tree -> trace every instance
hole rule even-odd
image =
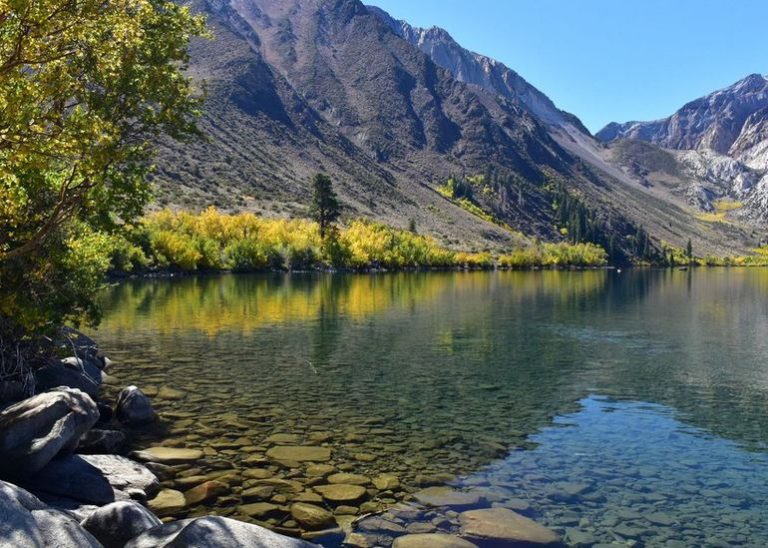
[[[94,299],[108,265],[107,252],[114,234],[137,218],[151,195],[146,176],[150,169],[152,145],[160,134],[181,138],[196,134],[195,118],[202,99],[184,73],[188,60],[187,47],[191,37],[205,35],[204,20],[191,14],[187,8],[165,0],[0,0],[0,342],[53,328],[65,321],[96,318]]]
[[[310,217],[316,221],[319,225],[321,239],[324,240],[329,227],[340,217],[340,206],[336,195],[333,189],[331,179],[326,175],[318,173],[313,178],[313,189],[312,202],[310,208]]]
[[[686,249],[686,254],[688,259],[688,263],[692,265],[693,257],[693,252],[692,243],[691,239],[688,239]]]

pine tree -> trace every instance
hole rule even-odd
[[[313,195],[309,213],[311,218],[316,221],[319,225],[321,239],[324,240],[328,229],[340,216],[340,206],[336,195],[333,189],[331,179],[326,175],[318,173],[313,177]]]

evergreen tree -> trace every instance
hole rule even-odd
[[[686,252],[689,264],[691,264],[693,260],[693,253],[692,242],[689,238],[687,244],[686,248]]]
[[[340,206],[336,195],[333,189],[331,179],[326,175],[318,173],[313,177],[313,195],[309,213],[311,218],[316,221],[319,225],[321,239],[324,240],[328,229],[340,216]]]

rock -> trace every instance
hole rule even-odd
[[[390,474],[382,474],[373,479],[373,483],[376,488],[380,490],[392,490],[400,488],[400,483],[399,479],[395,476]]]
[[[211,480],[203,483],[187,491],[184,495],[188,505],[198,504],[220,496],[229,492],[229,487],[225,484],[215,480]]]
[[[449,487],[430,487],[414,493],[414,497],[419,503],[432,506],[467,507],[477,505],[480,499],[479,495],[467,492],[457,491]]]
[[[495,508],[466,511],[460,514],[459,519],[461,526],[461,535],[471,540],[487,541],[501,545],[516,545],[520,544],[535,545],[548,545],[555,546],[560,544],[560,539],[556,533],[528,518],[521,516],[508,508]]]
[[[98,548],[102,545],[73,518],[59,511],[48,508],[43,502],[26,491],[14,485],[0,481],[0,545],[11,547],[57,548]]]
[[[13,477],[36,474],[57,455],[74,451],[82,435],[92,427],[98,419],[98,411],[95,403],[88,395],[77,389],[61,388],[22,401],[4,410],[0,415],[0,469],[4,475]]]
[[[373,532],[394,534],[398,535],[406,532],[404,527],[401,525],[380,517],[370,517],[358,523],[359,528],[364,531]]]
[[[16,403],[24,399],[27,395],[27,391],[22,383],[17,381],[2,381],[0,384],[0,408],[4,407],[11,404]]]
[[[128,541],[146,531],[163,524],[158,518],[143,506],[135,502],[129,501],[122,501],[109,504],[100,508],[94,512],[86,519],[82,521],[81,526],[90,533],[106,548],[122,548]]]
[[[275,487],[267,485],[262,485],[243,490],[241,494],[241,499],[245,502],[250,502],[256,500],[267,500],[272,496],[275,490]]]
[[[123,432],[116,430],[110,430],[92,429],[85,433],[81,438],[76,451],[81,454],[118,454],[124,446],[127,438]]]
[[[366,476],[348,473],[339,473],[331,475],[327,478],[328,483],[335,484],[362,485],[367,485],[371,483],[371,480]]]
[[[108,405],[101,402],[97,402],[97,406],[99,413],[99,419],[96,425],[103,425],[107,424],[111,422],[113,417],[113,412],[112,408]]]
[[[132,452],[131,456],[141,461],[152,462],[164,464],[179,464],[193,462],[202,459],[204,455],[202,451],[194,449],[177,448],[157,446],[142,450]]]
[[[67,497],[40,492],[36,494],[39,499],[53,509],[58,510],[74,518],[79,523],[91,515],[94,511],[98,510],[99,506],[91,504],[87,504],[77,500]]]
[[[424,534],[431,533],[435,532],[436,528],[434,524],[430,523],[420,522],[415,522],[406,526],[406,532],[410,534]]]
[[[370,454],[372,453],[368,453],[360,452],[362,453],[357,453],[353,455],[353,458],[358,461],[363,462],[372,462],[376,460],[377,459],[376,455]]]
[[[309,476],[325,476],[332,473],[336,470],[333,465],[323,464],[311,464],[307,466],[306,473]]]
[[[63,366],[86,375],[98,385],[102,384],[104,375],[102,371],[93,360],[87,357],[80,358],[78,357],[69,357],[59,361]]]
[[[58,336],[60,340],[58,342],[63,349],[74,350],[77,355],[84,355],[92,357],[98,356],[99,352],[97,343],[91,338],[76,329],[69,327],[62,327],[59,331]]]
[[[280,512],[280,507],[275,504],[263,502],[240,505],[238,509],[241,513],[250,517],[265,519],[270,516]]]
[[[323,496],[324,499],[334,503],[353,502],[358,501],[366,496],[367,492],[365,488],[357,485],[337,484],[325,485],[315,486],[314,489]]]
[[[409,534],[399,537],[394,541],[393,548],[478,548],[475,544],[461,538],[446,534],[431,533],[429,534]]]
[[[210,516],[202,518],[188,519],[165,524],[145,532],[126,544],[125,548],[179,548],[183,547],[206,548],[317,548],[317,545],[298,539],[283,536],[258,525],[250,524],[224,517]]]
[[[242,474],[244,478],[253,479],[265,479],[273,477],[274,475],[271,471],[264,469],[254,468],[256,469],[250,469],[244,470]]]
[[[317,530],[333,526],[336,524],[332,513],[316,505],[298,502],[292,505],[290,511],[293,518],[306,529]]]
[[[43,366],[34,373],[36,390],[37,393],[42,393],[60,387],[67,387],[77,389],[87,394],[94,400],[98,397],[99,385],[93,380],[85,374],[60,364]]]
[[[178,400],[182,399],[186,396],[185,392],[167,386],[163,386],[158,390],[157,398],[163,400]]]
[[[186,499],[183,493],[179,491],[170,489],[163,489],[152,499],[148,503],[149,508],[159,517],[168,517],[183,511],[186,507]]]
[[[598,542],[597,538],[592,534],[588,532],[577,529],[571,529],[566,529],[566,539],[569,546],[580,547],[590,547]]]
[[[264,440],[264,443],[269,445],[273,444],[282,445],[295,445],[299,443],[299,439],[298,435],[294,434],[284,433],[278,433],[270,436]]]
[[[159,488],[158,480],[147,468],[124,457],[113,455],[72,455],[55,459],[36,475],[24,478],[23,486],[31,490],[71,498],[87,504],[101,505],[121,500],[138,499],[142,500],[153,496]]]
[[[331,449],[327,447],[311,446],[302,446],[280,445],[270,448],[266,453],[269,458],[280,461],[290,461],[303,462],[307,461],[318,462],[322,462],[330,460],[331,454]]]
[[[116,408],[116,416],[119,421],[125,424],[132,425],[138,425],[147,424],[155,421],[157,417],[150,400],[138,387],[132,385],[123,389],[118,396]]]
[[[418,474],[415,478],[415,484],[420,487],[439,486],[455,481],[457,477],[453,474],[447,473],[436,473],[432,474]]]

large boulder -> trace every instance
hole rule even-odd
[[[104,375],[105,375],[98,366],[99,362],[92,358],[86,356],[82,357],[76,357],[72,356],[61,360],[60,364],[65,367],[84,374],[94,381],[98,385],[102,384]]]
[[[22,382],[10,380],[12,381],[4,381],[0,382],[0,409],[23,400],[28,395],[25,387]]]
[[[116,412],[116,416],[119,421],[128,425],[138,425],[150,423],[156,420],[156,414],[152,406],[151,401],[137,386],[128,386],[120,392],[117,401]]]
[[[125,445],[127,440],[126,435],[122,432],[118,430],[113,430],[91,429],[82,436],[78,445],[77,452],[81,454],[119,454]]]
[[[159,483],[155,475],[142,465],[123,457],[115,455],[71,455],[66,457],[53,460],[43,469],[35,475],[24,479],[23,486],[31,491],[72,498],[86,504],[102,505],[121,500],[146,500],[154,496],[159,491]]]
[[[41,393],[59,387],[67,387],[79,389],[87,394],[94,400],[97,398],[99,390],[99,384],[86,374],[80,371],[59,363],[45,366],[34,372],[36,392]]]
[[[7,477],[17,477],[35,474],[48,464],[57,454],[75,451],[82,435],[96,423],[99,417],[96,405],[88,395],[77,389],[60,388],[22,401],[4,410],[0,415],[0,475]]]
[[[75,520],[66,514],[49,508],[41,501],[26,491],[8,483],[0,481],[0,546],[16,547],[55,548],[98,548],[102,545]]]
[[[301,540],[283,536],[260,526],[218,516],[209,516],[200,518],[187,519],[168,523],[145,532],[127,543],[124,548],[181,548],[185,547],[206,548],[316,548],[317,545]]]
[[[520,515],[513,511],[505,508],[492,508],[467,511],[460,514],[459,519],[461,526],[461,536],[473,541],[490,543],[494,546],[562,546],[561,539],[556,533],[530,519]]]
[[[161,525],[163,523],[145,507],[133,501],[119,501],[99,508],[80,524],[90,533],[106,548],[122,548],[130,540],[148,530]]]

